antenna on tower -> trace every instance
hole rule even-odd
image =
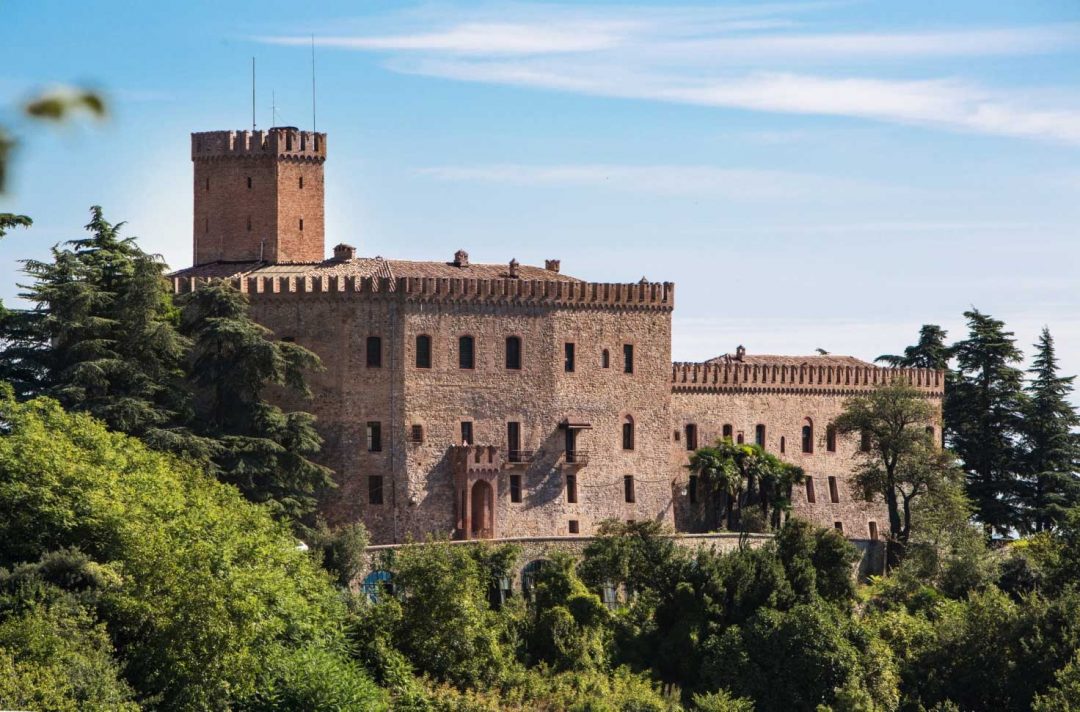
[[[312,33],[311,38],[311,58],[312,80],[312,129],[313,133],[316,132],[316,93],[315,70],[315,49],[314,36]]]
[[[253,55],[252,60],[252,132],[254,133],[256,129],[256,100],[255,91],[256,85],[255,76],[256,78],[255,69],[255,58]]]

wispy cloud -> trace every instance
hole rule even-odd
[[[762,112],[850,117],[975,133],[1040,139],[1080,145],[1080,99],[1073,90],[1048,91],[1039,101],[1014,89],[1000,89],[950,75],[928,76],[926,63],[932,60],[1072,51],[1080,50],[1080,24],[884,32],[809,32],[793,18],[817,6],[783,4],[712,9],[683,7],[623,9],[581,6],[513,5],[503,10],[465,11],[449,16],[430,15],[409,20],[409,29],[372,34],[325,36],[314,40],[323,46],[387,54],[387,66],[396,71],[462,81],[521,86],[602,96],[679,103]],[[307,45],[310,37],[264,36],[259,41],[284,45]],[[917,77],[898,76],[896,61],[910,74],[910,64],[921,67]],[[882,62],[893,62],[889,72],[874,77],[873,67]]]
[[[546,165],[495,164],[487,165],[427,167],[417,170],[420,174],[444,181],[464,181],[516,185],[598,188],[611,190],[659,195],[720,198],[742,201],[763,201],[805,199],[820,200],[832,195],[849,201],[853,195],[865,196],[903,190],[872,183],[790,171],[733,169],[710,166],[676,165],[606,165],[602,164]]]

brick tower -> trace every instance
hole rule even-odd
[[[318,262],[324,260],[324,191],[323,166],[326,156],[326,134],[301,131],[293,127],[276,127],[266,131],[219,131],[192,133],[192,158],[194,165],[194,217],[193,248],[195,266],[216,262]]]

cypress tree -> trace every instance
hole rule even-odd
[[[314,416],[302,411],[287,412],[263,399],[266,389],[276,386],[295,395],[310,397],[303,374],[322,367],[317,355],[296,344],[270,340],[271,331],[251,320],[245,296],[224,282],[216,282],[203,286],[184,298],[181,330],[193,341],[188,373],[195,396],[195,426],[199,434],[216,442],[212,457],[219,479],[236,485],[251,501],[270,504],[277,514],[299,519],[311,512],[321,491],[334,485],[328,469],[310,460],[323,443],[314,426]]]
[[[951,347],[956,360],[956,371],[947,388],[944,408],[947,443],[962,461],[967,479],[968,493],[976,508],[976,515],[989,532],[1006,532],[1018,523],[1014,506],[1017,493],[1017,471],[1021,464],[1020,435],[1024,402],[1023,371],[1014,365],[1022,360],[1022,354],[1016,346],[1013,333],[1005,330],[1004,323],[973,309],[964,313],[968,321],[969,337]]]
[[[1060,377],[1053,339],[1048,329],[1044,327],[1035,346],[1036,355],[1029,370],[1031,378],[1026,390],[1027,396],[1023,429],[1025,447],[1021,488],[1022,526],[1023,530],[1037,532],[1052,529],[1062,520],[1069,509],[1080,504],[1080,476],[1077,471],[1080,460],[1080,440],[1074,431],[1080,424],[1080,417],[1068,399],[1073,389],[1074,376]]]

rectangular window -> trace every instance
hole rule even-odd
[[[250,189],[252,188],[252,177],[248,176],[246,180],[247,180],[247,188]]]
[[[298,185],[299,189],[303,189],[304,187],[304,181],[303,176],[300,176],[298,180]]]
[[[577,482],[575,474],[566,474],[566,499],[567,503],[576,504],[578,501]]]
[[[473,445],[473,423],[470,421],[462,421],[460,425],[462,444],[465,445]]]
[[[733,426],[730,424],[724,424],[722,427],[722,438],[726,439],[731,440],[733,436]]]
[[[697,449],[697,431],[696,424],[687,424],[685,427],[685,445],[687,451],[693,451]]]
[[[427,335],[418,335],[416,338],[415,364],[417,368],[431,368],[431,337]]]
[[[838,503],[839,499],[837,481],[835,476],[829,476],[828,479],[830,495],[830,499],[832,503]]]
[[[510,462],[521,462],[521,456],[520,427],[520,422],[507,422],[507,444],[508,458]]]
[[[837,442],[837,435],[835,427],[831,425],[829,425],[826,430],[826,444],[828,452],[836,452]]]
[[[632,344],[624,344],[623,348],[624,360],[624,372],[629,374],[634,372],[634,348]]]
[[[378,452],[382,450],[381,443],[381,423],[377,421],[369,421],[366,425],[366,438],[367,450],[370,452]]]
[[[755,443],[759,446],[763,448],[765,447],[766,435],[766,426],[763,424],[758,424],[755,428]]]
[[[522,479],[520,474],[511,474],[509,478],[509,485],[510,501],[513,503],[520,503],[522,500]]]
[[[878,532],[877,525],[876,521],[868,521],[869,535],[869,539],[876,541],[878,538]]]
[[[805,482],[807,503],[816,503],[816,496],[813,477],[807,475]]]
[[[459,367],[462,369],[473,369],[475,366],[475,359],[474,338],[471,336],[463,336],[459,338]]]
[[[634,475],[624,475],[624,498],[626,503],[635,503],[635,494]]]
[[[410,437],[410,441],[416,443],[423,443],[423,426],[418,424],[411,425]]]
[[[304,229],[304,222],[303,218],[299,218],[299,231],[303,231]]]
[[[570,534],[579,534],[579,520],[569,520],[568,525],[568,530]]]
[[[377,368],[381,367],[382,357],[382,352],[381,337],[377,336],[368,336],[366,342],[366,366],[369,368]]]
[[[834,528],[841,533],[843,533],[844,529],[843,524],[841,521],[835,521],[834,524]]]
[[[863,430],[860,434],[860,452],[870,452],[871,448],[871,436],[869,431]]]
[[[564,343],[564,371],[569,372],[573,372],[575,369],[575,344],[571,342]]]
[[[691,504],[697,504],[697,491],[698,479],[697,475],[690,475],[688,483],[687,493]]]
[[[505,368],[511,370],[521,370],[521,341],[520,337],[514,336],[506,337],[505,354]]]
[[[368,492],[369,504],[374,505],[383,505],[383,477],[380,475],[368,475]]]

